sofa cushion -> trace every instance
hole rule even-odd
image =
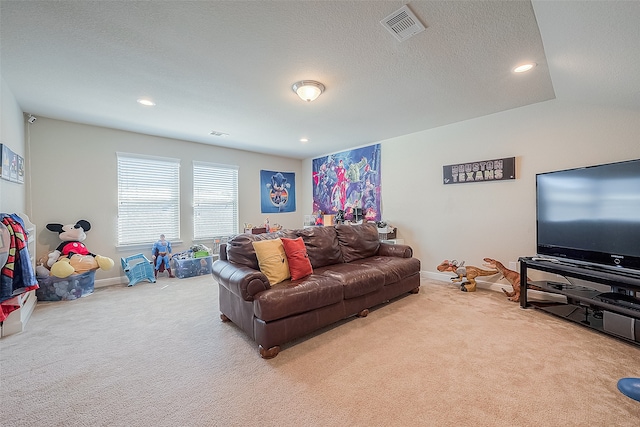
[[[412,275],[420,272],[420,261],[415,258],[407,258],[383,256],[376,256],[360,260],[354,261],[353,264],[357,264],[367,268],[376,268],[383,272],[385,279],[385,286],[392,284]]]
[[[343,285],[332,278],[313,274],[302,281],[286,281],[257,294],[253,302],[255,316],[266,322],[287,317],[296,314],[302,313],[322,307],[341,302],[343,298]]]
[[[267,277],[271,286],[290,278],[289,265],[282,242],[280,238],[275,239],[254,241],[252,244],[255,250],[258,261],[260,271]]]
[[[336,230],[334,227],[310,227],[304,229],[296,230],[297,236],[303,239],[313,269],[325,266],[343,262],[342,254],[337,237]]]
[[[225,246],[227,260],[237,264],[259,270],[258,262],[255,251],[252,244],[255,241],[269,240],[281,237],[293,238],[297,237],[290,230],[282,230],[275,233],[268,233],[255,235],[248,233],[238,235],[231,239]]]
[[[234,237],[226,244],[227,258],[230,261],[237,264],[259,270],[257,258],[252,244],[256,239],[256,235],[247,234],[245,233]]]
[[[344,262],[348,263],[356,260],[370,257],[376,255],[380,245],[379,237],[376,223],[366,223],[357,225],[346,225],[342,224],[335,227],[337,233],[337,237],[340,245]]]
[[[291,280],[298,280],[310,275],[313,271],[306,249],[303,239],[299,238],[294,239],[282,238],[281,240],[283,245],[289,266],[289,270],[291,275]]]
[[[325,267],[315,272],[331,278],[344,287],[344,298],[348,299],[360,296],[383,288],[385,284],[385,276],[383,272],[375,268],[368,265],[350,264],[343,263]]]

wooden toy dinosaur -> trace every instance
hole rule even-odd
[[[515,271],[511,270],[507,268],[500,262],[494,259],[488,258],[484,258],[485,263],[483,265],[487,267],[495,269],[502,274],[505,279],[510,283],[513,288],[513,292],[509,292],[503,288],[502,291],[508,296],[508,300],[516,302],[519,302],[520,298],[521,289],[520,284],[520,279],[521,275]],[[543,290],[541,288],[534,286],[528,286],[529,289]],[[527,277],[527,282],[531,281]]]
[[[457,277],[451,277],[452,282],[461,282],[460,290],[464,292],[475,292],[477,284],[474,278],[481,276],[489,276],[497,274],[499,272],[495,270],[491,271],[472,266],[464,266],[464,261],[460,262],[453,260],[452,261],[444,260],[441,264],[437,266],[437,270],[441,272],[448,271],[455,273]],[[465,278],[467,282],[464,282]]]

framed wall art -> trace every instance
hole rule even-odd
[[[20,183],[24,183],[25,169],[24,164],[25,166],[24,158],[15,153],[5,144],[0,144],[0,174],[1,178],[10,181]]]
[[[477,182],[491,182],[515,179],[515,156],[508,158],[503,158],[488,160],[459,163],[443,166],[443,184],[457,184]]]

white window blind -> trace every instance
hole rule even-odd
[[[238,234],[238,167],[201,162],[194,162],[193,165],[194,239],[210,239],[216,237],[223,237]]]
[[[117,153],[118,201],[118,245],[126,245],[147,243],[152,245],[163,233],[168,240],[175,240],[180,238],[179,226],[180,222],[179,173],[180,163],[179,159],[171,159],[139,156],[131,154]]]

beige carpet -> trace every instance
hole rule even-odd
[[[523,310],[499,293],[487,290],[466,294],[452,284],[424,280],[420,294],[409,295],[372,311],[368,317],[350,319],[284,347],[279,356],[271,360],[260,359],[255,344],[232,324],[219,321],[217,286],[209,275],[187,279],[162,278],[155,284],[143,282],[131,288],[120,286],[98,289],[94,294],[77,301],[39,303],[24,333],[0,339],[1,389],[0,424],[18,426],[496,426],[640,426],[640,403],[619,394],[615,385],[620,377],[640,375],[640,348],[535,310]]]

